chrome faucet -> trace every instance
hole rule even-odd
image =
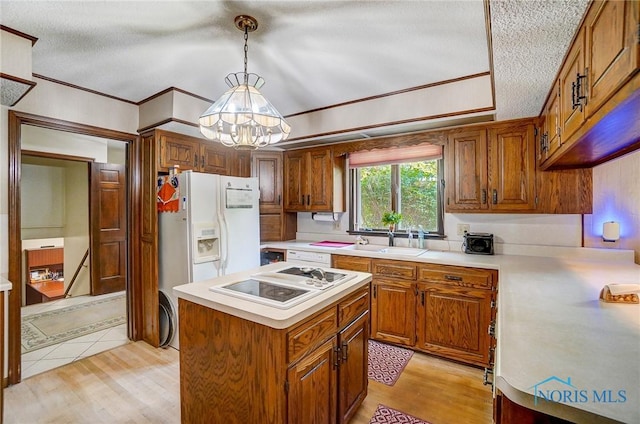
[[[320,268],[313,268],[309,273],[312,278],[317,279],[324,281],[326,279],[325,276],[325,271]],[[315,275],[316,273],[320,274],[320,278],[319,278]]]
[[[356,239],[356,244],[359,245],[365,245],[369,244],[369,240],[366,238],[359,235],[358,235]]]

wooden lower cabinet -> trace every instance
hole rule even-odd
[[[495,340],[489,330],[495,318],[495,300],[498,275],[496,270],[395,260],[373,259],[371,263],[373,272],[371,306],[371,338],[381,341],[404,346],[428,353],[478,366],[490,368]],[[334,259],[333,266],[340,268],[341,264],[350,264],[345,256]]]
[[[367,394],[368,382],[368,355],[369,323],[369,315],[366,311],[355,321],[339,333],[339,342],[341,354],[341,359],[339,371],[339,378],[338,419],[338,423],[347,423],[353,416]]]
[[[181,420],[185,423],[211,423],[332,424],[348,422],[367,395],[368,386],[367,371],[368,363],[369,289],[367,285],[290,328],[275,329],[190,302],[179,298]]]
[[[332,267],[340,269],[372,273],[372,260],[369,258],[344,255],[332,255]]]
[[[377,278],[372,281],[371,326],[372,338],[379,340],[412,347],[415,343],[415,283]]]
[[[336,422],[337,409],[336,405],[337,395],[337,375],[335,363],[337,341],[335,337],[326,342],[288,370],[288,382],[289,386],[288,403],[288,423],[292,424],[299,423],[310,423],[319,424]]]
[[[491,308],[492,292],[488,290],[462,287],[453,287],[419,282],[417,286],[418,294],[417,319],[417,333],[416,348],[437,355],[481,366],[488,366],[489,360],[490,339],[487,334],[491,319]]]

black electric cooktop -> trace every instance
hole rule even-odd
[[[226,289],[254,296],[279,302],[286,302],[309,292],[309,290],[307,290],[279,285],[263,281],[249,279],[225,286]]]

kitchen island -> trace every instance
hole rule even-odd
[[[633,252],[598,249],[543,247],[531,250],[538,256],[497,255],[493,256],[471,255],[455,252],[430,250],[418,255],[402,255],[389,251],[374,250],[373,246],[331,249],[315,247],[304,241],[268,244],[264,247],[328,252],[337,255],[422,263],[498,270],[497,322],[495,331],[497,342],[494,364],[494,382],[496,390],[497,422],[520,422],[501,407],[510,402],[533,412],[580,423],[640,423],[640,305],[604,303],[598,300],[600,291],[606,283],[640,284],[640,266],[633,263]]]
[[[293,266],[282,262],[210,280],[175,287],[174,292],[179,297],[180,372],[181,416],[184,423],[300,423],[304,422],[331,423],[347,422],[367,394],[367,350],[369,319],[369,284],[371,277],[369,273],[351,272],[350,279],[327,289],[287,309],[281,308],[210,290],[212,286],[223,287],[232,283],[253,278],[259,273],[271,273]]]

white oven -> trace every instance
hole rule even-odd
[[[307,264],[311,266],[326,267],[331,267],[331,254],[324,252],[317,252],[294,250],[289,249],[287,252],[286,261],[292,263]]]

